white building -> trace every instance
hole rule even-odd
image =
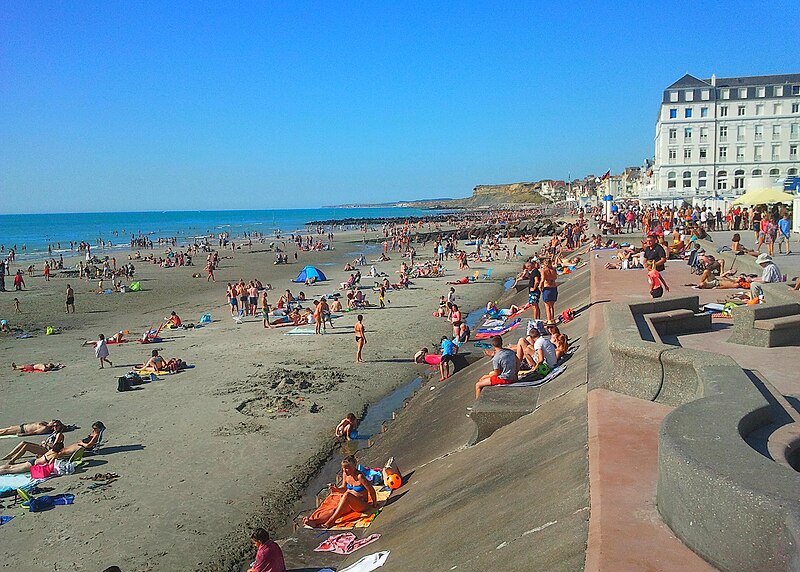
[[[664,91],[656,126],[655,149],[655,163],[651,198],[669,198],[703,196],[733,196],[755,188],[772,185],[780,178],[797,175],[800,162],[798,151],[800,144],[800,74],[700,79],[687,74]]]

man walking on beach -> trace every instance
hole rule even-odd
[[[67,284],[66,293],[66,299],[65,303],[66,305],[66,312],[64,313],[69,313],[71,308],[73,313],[75,313],[74,298],[74,291],[70,284]]]
[[[5,286],[6,264],[4,260],[0,260],[0,292],[5,292],[6,290]]]
[[[362,352],[363,348],[367,341],[365,334],[365,329],[363,323],[363,315],[357,315],[357,321],[354,328],[356,341],[357,345],[356,360],[357,363],[364,363],[362,356]]]

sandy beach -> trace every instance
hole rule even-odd
[[[297,263],[273,266],[274,254],[260,244],[234,253],[226,250],[214,284],[190,275],[202,267],[161,268],[145,262],[136,263],[140,293],[102,295],[89,292],[97,282],[57,277],[46,283],[40,275],[26,280],[26,291],[0,295],[1,316],[35,336],[17,340],[13,334],[0,334],[3,362],[0,372],[0,426],[55,418],[80,427],[66,435],[68,445],[86,436],[97,419],[107,426],[104,445],[77,474],[49,480],[41,486],[52,493],[75,493],[75,505],[34,515],[11,505],[13,497],[0,498],[3,514],[18,516],[3,529],[0,569],[24,571],[57,570],[100,570],[114,563],[126,571],[165,570],[232,570],[249,554],[248,531],[257,524],[273,530],[284,522],[308,480],[333,449],[333,428],[346,412],[355,412],[428,369],[411,363],[412,354],[424,345],[430,347],[451,330],[449,321],[431,316],[450,281],[461,277],[455,260],[446,261],[447,277],[415,280],[411,289],[389,293],[387,308],[364,310],[368,342],[364,354],[367,364],[355,364],[354,313],[344,313],[324,336],[285,336],[287,328],[265,330],[259,318],[247,317],[241,325],[234,324],[225,301],[226,282],[256,277],[274,287],[269,300],[273,303],[284,289],[303,290],[309,298],[333,292],[348,275],[342,265],[364,250],[361,233],[337,234],[332,252],[300,252]],[[110,346],[113,369],[99,369],[91,347],[81,347],[83,341],[129,329],[133,339],[174,311],[186,322],[197,322],[201,314],[211,312],[214,322],[200,329],[165,331],[163,343],[148,345],[133,343]],[[135,391],[118,393],[116,378],[147,359],[152,348],[195,365],[193,369],[142,386]],[[469,274],[493,267],[495,278],[456,288],[458,305],[470,311],[503,292],[503,278],[518,271],[519,262],[474,265]],[[289,283],[306,263],[319,266],[330,280],[310,287]],[[11,370],[11,363],[63,362],[68,367],[58,372],[25,374]],[[121,478],[106,486],[90,488],[91,481],[79,478],[97,473],[118,473]],[[77,314],[64,315],[64,292],[69,281],[75,289]],[[375,265],[393,279],[402,259],[390,251],[393,260]],[[0,451],[10,450],[20,439],[0,439]],[[366,251],[367,261],[377,258],[380,248],[374,245]],[[12,298],[19,297],[23,314],[13,315]],[[432,256],[430,245],[417,248],[422,260]],[[46,326],[57,328],[58,335],[44,336]],[[364,266],[362,284],[371,284]],[[367,291],[367,298],[377,303],[377,294]],[[526,256],[535,247],[520,248]]]

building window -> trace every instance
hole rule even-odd
[[[724,88],[720,90],[720,93],[721,99],[727,100],[730,97],[729,90],[730,89]]]
[[[689,171],[684,171],[683,174],[683,182],[682,184],[683,188],[689,188],[692,186],[691,181],[691,172]]]
[[[669,117],[670,119],[674,119],[677,118],[677,108],[670,108],[669,111]]]
[[[723,191],[727,189],[727,171],[719,171],[717,175],[717,190]]]
[[[701,147],[699,150],[699,160],[702,164],[706,161],[708,153],[708,149],[705,147]]]
[[[763,125],[756,125],[754,128],[754,139],[757,141],[763,140]]]
[[[780,137],[780,124],[774,124],[772,130],[772,136],[773,140],[775,139],[779,139]]]
[[[672,171],[668,173],[668,178],[667,187],[670,189],[674,189],[676,186],[676,172]]]
[[[739,162],[743,162],[744,160],[745,150],[745,146],[737,146],[736,149],[736,161]]]
[[[728,105],[724,105],[719,107],[719,116],[722,117],[727,117],[728,115]]]
[[[675,148],[669,148],[668,153],[668,159],[670,163],[674,163],[676,159],[677,155],[677,149]]]
[[[740,116],[745,116],[746,112],[746,106],[744,105],[740,105],[738,106],[737,115]]]
[[[773,106],[773,113],[774,115],[778,115],[782,114],[782,107],[781,103],[774,103]]]
[[[710,98],[710,90],[706,89],[705,89],[701,91],[701,99],[705,101],[709,100]]]
[[[684,150],[684,160],[686,161],[691,160],[692,156],[692,149],[689,147],[685,147]]]
[[[774,169],[770,169],[769,174],[770,177],[778,177],[780,174],[780,170],[777,168],[772,168]]]
[[[692,138],[692,127],[688,127],[684,129],[684,141],[689,142],[691,142]]]
[[[745,174],[744,170],[736,170],[734,174],[733,189],[743,189],[745,186]]]
[[[708,116],[708,107],[701,107],[700,112],[702,118],[704,118]]]
[[[747,97],[747,88],[739,88],[739,98],[742,99],[746,99]]]
[[[800,85],[793,85],[792,88],[792,95],[800,95]]]
[[[797,169],[795,168],[791,168],[787,170],[787,176],[796,176],[797,174]]]
[[[751,174],[752,177],[755,178],[760,178],[762,175],[763,174],[761,169],[754,169]]]
[[[782,97],[783,95],[783,86],[775,86],[774,89],[774,96],[777,97]]]
[[[720,126],[719,130],[719,134],[720,140],[721,142],[727,141],[728,127],[726,126]]]
[[[800,110],[800,103],[796,102],[791,104],[791,112],[794,113],[798,113]]]
[[[705,188],[707,185],[707,171],[703,170],[702,170],[698,172],[698,187],[701,188]]]
[[[721,162],[725,162],[727,158],[727,146],[722,146],[720,147],[719,148],[719,159]]]
[[[772,161],[779,161],[780,159],[780,146],[779,144],[775,144],[773,145],[772,146],[772,156],[771,154]]]
[[[669,101],[673,102],[677,102],[678,100],[678,92],[676,91],[673,91],[669,92]]]
[[[692,109],[691,107],[687,107],[686,109],[685,107],[685,118],[691,118],[692,116]]]
[[[675,142],[677,137],[677,129],[672,128],[674,129],[669,129],[668,133],[669,137],[669,142]]]
[[[755,114],[756,116],[760,116],[764,114],[764,104],[758,103],[760,104],[756,104],[755,110]]]
[[[753,160],[756,162],[762,161],[763,157],[763,146],[761,145],[757,145],[755,146],[754,147],[754,155]]]
[[[765,98],[765,87],[758,87],[757,90],[757,97],[763,98],[764,96]]]
[[[693,96],[694,94],[692,90],[688,90],[684,92],[685,101],[693,101]]]
[[[745,127],[746,126],[742,125],[737,126],[736,140],[739,141],[744,141],[745,137]]]
[[[790,125],[790,138],[792,139],[797,139],[800,133],[799,127],[797,123],[794,123]]]
[[[794,144],[789,146],[789,156],[790,160],[797,160],[798,156],[798,145]]]

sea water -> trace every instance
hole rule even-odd
[[[351,218],[370,218],[428,216],[442,212],[422,209],[394,207],[367,207],[359,208],[280,209],[268,210],[188,211],[94,213],[0,214],[0,247],[6,252],[15,246],[18,260],[46,256],[48,245],[52,245],[54,254],[70,253],[70,241],[84,241],[94,247],[99,240],[111,242],[114,247],[128,247],[133,236],[146,235],[152,239],[177,237],[179,243],[193,242],[196,237],[216,236],[226,231],[233,237],[241,236],[245,232],[258,232],[264,235],[273,235],[278,231],[284,234],[305,230],[309,221]]]

